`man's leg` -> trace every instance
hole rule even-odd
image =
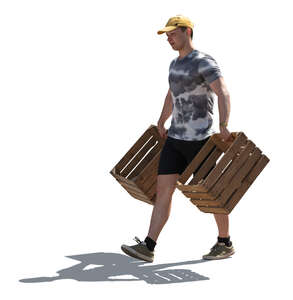
[[[179,173],[173,173],[171,174],[158,174],[157,179],[156,197],[154,205],[148,234],[144,241],[140,241],[136,236],[135,239],[138,244],[133,246],[123,245],[121,247],[122,251],[126,253],[127,255],[150,262],[153,262],[154,256],[154,249],[156,245],[156,241],[170,214],[171,202],[173,193],[176,187],[176,183],[179,177]]]
[[[213,246],[208,254],[203,255],[203,259],[213,260],[214,259],[221,259],[226,258],[234,254],[235,252],[234,248],[231,241],[230,242],[229,229],[229,219],[228,215],[224,214],[214,214],[215,219],[218,227],[218,230],[219,234],[217,243]]]
[[[226,238],[230,237],[229,236],[229,216],[225,214],[214,214],[214,217],[216,221],[218,227],[219,237]],[[205,177],[206,178],[209,174],[216,166],[217,165],[213,165],[213,166],[209,171]]]
[[[157,176],[157,181],[156,198],[153,209],[150,223],[148,235],[152,240],[156,241],[161,231],[169,217],[171,208],[171,202],[173,193],[176,187],[176,183],[180,175],[178,174],[161,174]]]
[[[215,219],[218,227],[219,237],[229,237],[229,219],[228,215],[224,214],[214,214]]]
[[[179,177],[179,173],[174,173],[172,174],[158,174],[157,179],[156,198],[154,203],[148,235],[146,237],[144,241],[140,241],[136,236],[135,239],[138,244],[131,246],[123,244],[121,247],[122,251],[128,255],[138,259],[144,260],[149,262],[153,262],[154,258],[154,249],[156,245],[156,241],[170,214],[171,202],[173,193],[176,187],[176,183]]]

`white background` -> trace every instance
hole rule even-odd
[[[280,299],[292,299],[291,285],[292,253],[291,186],[292,91],[292,19],[289,1],[100,1],[10,1],[1,1],[0,12],[0,123],[1,269],[1,299],[96,299],[102,294],[109,299],[153,299],[157,297],[176,299],[184,294],[186,298],[209,299],[238,299],[276,297]],[[80,262],[66,256],[91,254],[96,259],[102,251],[109,258],[122,255],[121,244],[134,244],[134,235],[144,239],[148,231],[152,206],[131,197],[109,173],[114,166],[151,124],[157,124],[168,88],[168,68],[171,60],[179,54],[166,42],[166,35],[157,35],[157,30],[165,26],[168,18],[177,14],[186,14],[195,24],[193,42],[194,47],[213,56],[218,62],[231,96],[231,112],[228,130],[243,131],[271,160],[230,215],[230,235],[236,251],[232,258],[204,263],[197,262],[216,242],[218,232],[213,215],[201,213],[178,189],[174,193],[171,215],[158,239],[153,266],[164,263],[194,262],[168,268],[181,269],[205,280],[160,284],[150,284],[145,281],[116,281],[100,280],[98,266],[103,264],[103,260],[90,260],[91,264],[75,273],[70,271],[72,279],[64,277],[58,280],[29,283],[19,281],[23,279],[58,276],[58,271],[72,267]],[[218,118],[218,104],[214,104],[215,117]],[[122,273],[128,266],[117,266]],[[89,276],[85,269],[95,270]],[[124,279],[136,277],[125,274]],[[170,118],[164,127],[169,128]]]

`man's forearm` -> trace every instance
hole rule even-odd
[[[172,99],[171,97],[167,95],[167,97],[165,99],[164,105],[162,110],[161,115],[158,121],[158,123],[160,123],[164,124],[168,118],[169,118],[172,113],[173,109],[173,104]]]
[[[218,101],[219,115],[219,119],[220,125],[222,122],[226,122],[224,123],[228,124],[228,122],[230,114],[230,96],[228,95],[222,95],[218,97]]]

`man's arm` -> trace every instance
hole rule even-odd
[[[165,99],[164,105],[162,110],[161,115],[158,121],[158,124],[163,125],[170,116],[172,114],[173,106],[172,98],[170,88],[169,89]]]
[[[226,126],[221,125],[223,128],[227,126],[230,114],[230,96],[225,83],[223,77],[221,76],[209,84],[211,88],[216,94],[218,97],[219,118],[220,125],[222,122],[226,123]]]

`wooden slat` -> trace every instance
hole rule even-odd
[[[204,160],[213,149],[215,146],[214,142],[213,141],[210,136],[210,138],[209,139],[195,156],[191,162],[189,164],[181,175],[178,180],[179,181],[183,184],[185,184],[185,183],[193,172],[197,169]]]
[[[232,143],[236,138],[238,134],[238,132],[232,132],[230,137],[228,141],[225,142],[220,139],[219,134],[215,134],[211,136],[211,142],[213,142],[217,147],[216,146],[210,155],[209,153],[208,164],[205,160],[204,163],[201,167],[196,173],[196,177],[195,175],[192,180],[189,184],[195,184],[201,181],[209,172],[223,152],[227,150]]]
[[[154,160],[154,164],[152,164],[153,168],[151,169],[147,169],[146,171],[148,175],[145,180],[140,184],[141,188],[145,190],[149,190],[149,189],[153,184],[157,182],[158,173],[157,171],[159,163],[159,159],[157,156],[157,160]]]
[[[154,195],[155,193],[156,195],[157,181],[155,180],[152,185],[146,192],[145,195],[146,193],[147,197],[151,199]]]
[[[159,164],[159,160],[161,151],[160,151],[155,154],[155,155],[148,163],[145,167],[143,171],[134,179],[133,179],[137,186],[141,188],[141,189],[145,189],[143,187],[145,182],[151,177],[149,176],[154,176],[154,174],[157,174],[157,169]]]
[[[214,149],[200,168],[195,174],[189,184],[196,184],[202,179],[207,176],[207,175],[211,170],[213,168],[216,166],[216,162],[223,152],[219,149],[218,148],[214,148]]]
[[[130,149],[115,166],[115,172],[119,174],[120,174],[121,171],[129,161],[137,152],[148,139],[152,136],[151,132],[152,126],[150,126],[140,137],[134,144]]]
[[[157,175],[155,169],[154,172],[150,174],[150,175],[147,179],[143,184],[143,189],[146,191],[148,191],[153,185],[154,184],[157,182]]]
[[[133,185],[129,185],[129,183],[122,182],[118,180],[117,180],[128,193],[133,197],[139,200],[141,200],[150,204],[152,203],[150,199],[152,198],[150,197],[149,197],[145,194],[139,189],[138,188],[134,188]]]
[[[224,207],[225,203],[229,201],[229,197],[232,195],[235,190],[241,186],[241,182],[243,178],[247,175],[250,170],[260,157],[261,155],[261,151],[257,148],[256,147],[249,157],[248,159],[237,172],[230,183],[215,200],[211,201],[207,200],[194,199],[192,200],[196,200],[196,204],[198,205],[219,206]]]
[[[131,195],[136,198],[140,197],[140,200],[149,201],[151,201],[150,200],[146,194],[140,189],[135,185],[133,185],[133,183],[124,179],[124,181],[120,179],[117,179],[117,180],[127,192]]]
[[[152,197],[154,192],[156,192],[157,178],[157,168],[154,164],[156,163],[156,159],[155,158],[152,165],[153,167],[149,169],[150,173],[149,171],[148,175],[142,183],[142,181],[138,181],[138,178],[136,181],[141,190],[143,190],[145,194],[149,197]],[[148,169],[144,171],[145,173],[146,171],[147,173]],[[157,163],[158,165],[158,162]]]
[[[140,194],[143,196],[145,196],[143,192],[144,191],[142,191],[138,188],[136,188],[130,185],[120,181],[118,182],[126,189],[130,191],[135,193]]]
[[[226,208],[214,207],[197,206],[197,208],[201,211],[206,213],[221,214],[227,214],[228,216],[229,212]]]
[[[165,141],[159,134],[157,126],[152,125],[151,132],[155,138],[156,136],[158,142],[148,154],[144,159],[142,163],[138,165],[128,178],[132,179],[134,182],[139,177],[142,172],[144,172],[144,169],[146,169],[148,164],[155,158],[159,152],[160,154],[164,145]],[[152,174],[157,177],[157,167],[154,167],[154,171]],[[150,173],[149,176],[153,176]],[[146,186],[148,185],[147,183]]]
[[[150,204],[154,205],[156,201],[156,194],[154,194],[152,200],[151,198],[151,203]]]
[[[189,198],[196,199],[197,199],[214,200],[215,198],[215,197],[207,193],[195,192],[183,192],[184,195]]]
[[[151,148],[157,143],[156,138],[157,137],[152,136],[138,151],[134,156],[132,159],[124,169],[120,173],[121,176],[125,177],[138,165],[139,161],[141,165],[143,163],[142,159]]]
[[[176,188],[177,188],[182,191],[186,192],[190,191],[190,192],[194,191],[201,192],[207,192],[207,189],[203,186],[200,184],[195,185],[191,184],[193,185],[187,184],[189,185],[184,185],[178,181],[177,180]]]
[[[133,171],[128,177],[130,179],[134,178],[141,174],[145,169],[149,163],[157,154],[161,152],[161,145],[157,142],[156,144],[151,150],[144,158],[140,163]]]
[[[258,160],[260,159],[261,155],[261,151],[260,149],[256,147],[249,157],[245,164],[239,169],[227,187],[223,190],[221,194],[218,198],[219,203],[223,206],[227,203],[229,198],[235,190],[241,187],[242,182],[243,178],[247,175]]]
[[[116,177],[114,175],[116,172],[115,167],[111,169],[109,173],[113,176]]]
[[[191,199],[193,203],[194,204],[198,206],[213,207],[223,207],[217,200],[217,199],[212,200],[206,199],[197,199],[191,198]]]
[[[154,159],[154,160],[151,166],[154,168],[145,170],[138,178],[136,181],[137,185],[142,189],[145,191],[149,190],[153,184],[157,181],[157,171],[158,163],[157,159]],[[147,172],[146,174],[145,176],[145,172]]]
[[[138,187],[134,182],[121,176],[117,174],[112,174],[116,179],[117,181],[121,181],[130,185],[136,188]]]
[[[138,199],[141,200],[150,202],[150,199],[147,197],[137,193],[130,191],[126,191],[133,196],[133,197]]]
[[[229,200],[225,206],[225,208],[229,210],[231,212],[232,210],[242,197],[251,185],[267,164],[269,161],[268,157],[264,155],[261,156],[261,157],[254,166],[246,177],[243,179],[241,187],[237,190]]]
[[[213,142],[218,146],[216,147],[222,151],[222,152],[226,152],[227,150],[235,140],[239,133],[237,132],[232,132],[229,137],[227,141],[222,141],[222,140],[219,133],[213,134],[212,137]]]
[[[243,132],[240,132],[233,143],[228,149],[218,163],[211,173],[206,177],[203,183],[204,186],[208,189],[209,189],[215,184],[222,172],[240,149],[240,147],[246,144],[247,140],[247,138]]]
[[[152,204],[151,200],[146,197],[143,197],[134,193],[127,191],[130,195],[136,199],[137,199],[149,204]]]
[[[235,156],[232,162],[222,174],[219,179],[216,183],[209,191],[212,195],[217,196],[224,190],[231,180],[231,179],[238,170],[246,161],[249,157],[251,152],[255,149],[255,145],[252,141],[248,140],[248,142],[243,150],[241,151],[239,156]]]

